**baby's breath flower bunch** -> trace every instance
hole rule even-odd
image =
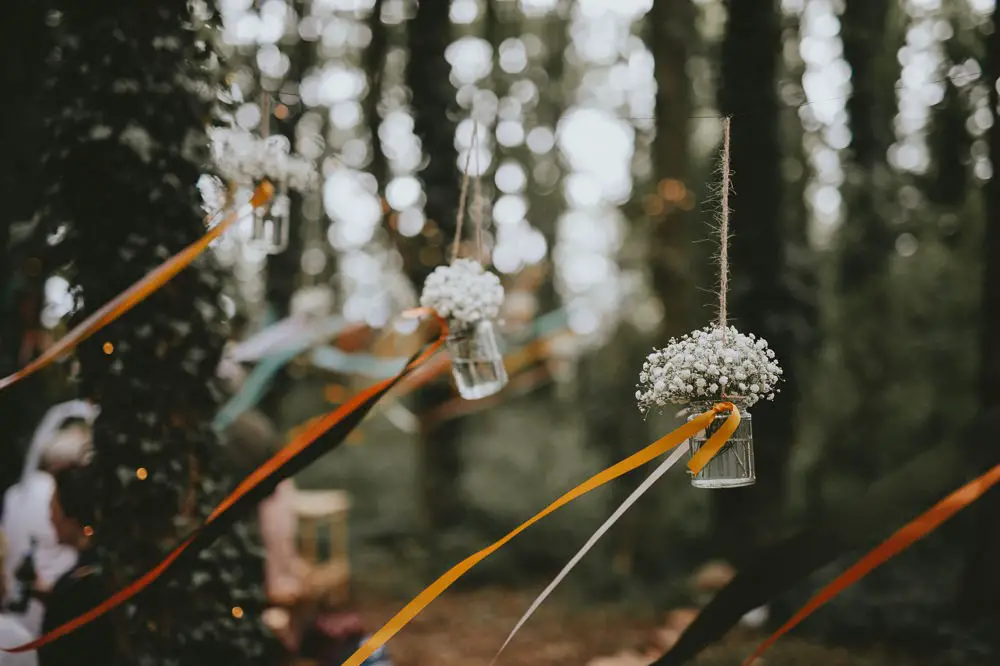
[[[313,163],[298,155],[291,153],[290,144],[286,137],[279,135],[262,138],[239,128],[212,128],[210,132],[214,160],[219,173],[229,181],[238,184],[252,184],[266,178],[276,184],[283,184],[293,191],[304,193],[314,190],[319,186],[320,177]]]
[[[765,339],[740,333],[735,327],[722,328],[718,325],[712,325],[670,341],[666,348],[653,351],[644,363],[636,396],[641,411],[645,412],[655,407],[723,400],[738,401],[748,407],[763,399],[773,400],[782,375],[782,371]]]
[[[504,289],[497,275],[487,270],[476,260],[459,258],[451,264],[440,266],[426,279],[420,301],[421,305],[434,310],[443,317],[461,325],[469,326],[483,320],[492,320],[498,316],[504,297]]]

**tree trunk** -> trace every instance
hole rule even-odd
[[[658,334],[662,345],[667,339],[687,333],[692,326],[692,306],[695,281],[692,274],[691,260],[692,185],[690,181],[692,157],[690,147],[692,104],[691,82],[687,72],[688,61],[692,52],[692,42],[696,39],[695,10],[691,0],[661,0],[653,4],[649,19],[657,89],[656,120],[656,137],[653,156],[656,167],[657,189],[656,197],[663,209],[654,211],[651,256],[653,287],[664,308],[663,321]]]
[[[996,344],[1000,337],[1000,270],[1000,128],[997,110],[1000,99],[996,85],[1000,72],[1000,4],[993,17],[994,28],[988,39],[985,69],[993,123],[988,136],[990,156],[994,168],[993,176],[983,188],[986,223],[982,301],[983,330],[981,334],[982,348],[980,403],[984,414],[1000,407],[1000,347]],[[1000,489],[993,488],[977,505],[977,528],[970,540],[967,564],[960,596],[961,608],[964,615],[977,618],[997,615],[1000,611],[997,600],[1000,595],[1000,529]],[[982,445],[992,447],[991,464],[1000,463],[1000,449],[993,438],[988,437]]]
[[[879,189],[888,183],[887,151],[894,141],[893,120],[896,109],[895,91],[898,69],[894,52],[888,53],[884,39],[888,31],[890,8],[888,0],[847,0],[842,18],[842,35],[844,56],[852,71],[852,93],[847,102],[852,137],[850,152],[853,161],[849,185],[853,186],[853,204],[843,225],[839,277],[841,292],[851,292],[863,288],[881,277],[894,242],[894,236],[882,214]],[[872,373],[882,373],[884,369],[873,369]]]
[[[853,92],[847,103],[852,139],[845,162],[846,181],[842,187],[846,211],[840,231],[836,268],[835,306],[830,310],[831,346],[836,360],[830,371],[841,376],[844,387],[830,407],[834,412],[819,460],[836,502],[860,491],[895,464],[907,439],[882,416],[890,399],[887,389],[893,384],[892,374],[899,359],[891,332],[898,308],[892,297],[889,270],[896,234],[890,223],[901,214],[893,202],[897,176],[890,170],[886,155],[894,139],[893,118],[896,108],[896,84],[899,72],[895,47],[899,32],[893,20],[893,4],[885,0],[847,0],[842,19],[843,54],[851,69]],[[873,424],[868,428],[857,428],[858,423]],[[872,446],[872,441],[881,441],[881,446]]]
[[[450,82],[451,67],[444,56],[451,39],[449,2],[419,2],[414,18],[408,24],[409,58],[407,81],[411,91],[415,133],[421,141],[426,160],[422,175],[426,197],[427,233],[411,239],[399,238],[399,246],[404,258],[405,271],[419,292],[425,279],[439,264],[450,261],[450,249],[459,197],[458,158],[455,146],[455,91]],[[435,424],[423,423],[421,429],[421,481],[427,543],[435,549],[443,533],[460,526],[461,420],[450,420]],[[442,378],[437,386],[427,386],[413,396],[417,415],[428,415],[454,394]]]
[[[781,130],[777,92],[782,48],[780,16],[774,0],[730,0],[727,30],[722,49],[720,111],[732,117],[731,163],[733,172],[733,190],[730,194],[730,258],[732,269],[729,299],[732,324],[747,334],[751,332],[766,338],[779,355],[785,375],[776,401],[761,403],[754,411],[755,431],[759,434],[755,454],[757,482],[753,487],[715,492],[718,537],[723,554],[738,566],[748,554],[777,537],[784,507],[788,458],[795,433],[795,415],[800,393],[799,378],[793,353],[796,348],[795,330],[808,305],[793,294],[791,287],[796,278],[788,267],[788,231],[782,208],[783,199]]]
[[[304,248],[304,233],[306,225],[303,213],[303,194],[290,191],[290,229],[288,246],[283,252],[267,257],[267,272],[266,293],[268,303],[279,318],[287,316],[292,296],[300,285],[301,259]],[[314,43],[297,37],[297,42],[284,50],[289,51],[290,65],[284,81],[297,82],[313,67],[317,48]],[[268,130],[272,128],[288,139],[295,153],[296,129],[305,107],[300,103],[291,105],[287,115],[282,119],[276,119],[274,112],[277,100],[268,105],[269,114],[261,123],[269,123]],[[308,6],[304,1],[293,2],[296,13],[300,16],[308,15]],[[265,93],[276,97],[285,87],[280,85],[278,91]]]
[[[0,28],[0,89],[10,91],[9,102],[0,106],[0,144],[5,158],[0,163],[0,270],[0,376],[6,376],[26,364],[39,350],[40,310],[44,302],[43,286],[46,274],[37,250],[43,241],[37,233],[23,239],[16,239],[15,225],[32,220],[40,187],[38,155],[42,138],[41,116],[37,112],[38,97],[44,84],[45,57],[51,45],[45,23],[45,2],[12,4]],[[46,376],[33,376],[17,389],[0,393],[0,422],[5,423],[6,439],[0,458],[0,492],[17,480],[21,473],[23,446],[47,406]]]
[[[186,4],[165,0],[88,2],[68,0],[62,4],[59,57],[55,59],[44,115],[50,122],[43,182],[48,186],[43,217],[49,230],[66,223],[70,275],[83,299],[82,319],[206,232],[196,182],[209,158],[205,124],[211,120],[211,94],[198,95],[199,86],[210,90],[206,46],[197,40]],[[95,527],[98,552],[113,590],[148,570],[215,506],[232,484],[220,471],[220,445],[210,425],[220,404],[215,375],[227,333],[220,298],[221,279],[209,253],[161,289],[78,348],[82,393],[103,408],[95,425],[93,470],[101,517]],[[265,607],[262,558],[249,550],[246,530],[240,526],[114,615],[121,648],[110,665],[252,665],[269,663],[273,645],[259,619]]]

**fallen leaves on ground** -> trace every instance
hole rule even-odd
[[[482,591],[450,593],[437,600],[419,615],[388,644],[395,666],[487,666],[535,595],[531,592],[491,589]],[[497,666],[582,666],[601,656],[616,653],[626,646],[641,647],[649,642],[650,633],[657,623],[654,617],[641,618],[619,608],[580,605],[571,607],[554,598],[541,607],[520,631],[498,660]],[[398,601],[365,601],[360,607],[366,624],[372,632],[393,616],[406,602]],[[599,663],[594,666],[643,666],[651,661],[634,652],[636,660]]]

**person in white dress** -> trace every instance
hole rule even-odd
[[[87,402],[78,400],[56,405],[45,415],[33,437],[20,481],[4,493],[3,509],[0,526],[7,539],[7,556],[3,565],[4,609],[17,593],[15,572],[32,548],[34,540],[34,563],[39,580],[44,584],[51,585],[76,564],[77,551],[58,543],[50,515],[50,507],[55,485],[52,473],[66,467],[83,463],[91,450],[91,427],[99,408]],[[32,598],[25,613],[14,615],[32,635],[38,636],[44,615],[44,605],[38,599]],[[66,424],[75,419],[76,423]]]
[[[15,617],[7,613],[0,613],[0,648],[13,648],[31,641],[34,637],[28,629]],[[10,654],[0,651],[0,666],[38,666],[38,660],[36,651],[22,653]],[[6,567],[6,544],[2,534],[0,534],[0,567]],[[5,579],[0,577],[0,594],[5,595]]]

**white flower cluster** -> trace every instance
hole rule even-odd
[[[636,396],[640,409],[644,412],[654,407],[726,399],[749,407],[762,399],[774,400],[782,371],[765,339],[739,333],[735,327],[724,328],[714,325],[686,334],[678,340],[672,338],[666,348],[652,351],[643,366]]]
[[[319,175],[313,163],[298,155],[291,153],[290,143],[286,137],[279,135],[261,138],[239,128],[211,128],[209,132],[212,143],[213,156],[219,173],[230,182],[247,185],[255,183],[265,178],[277,185],[285,185],[292,190],[303,193],[315,190],[320,184]]]
[[[499,314],[504,297],[504,289],[497,275],[484,269],[478,261],[471,259],[458,259],[450,265],[441,265],[426,279],[420,301],[421,305],[433,309],[444,318],[466,325],[470,325],[482,320],[495,319]]]

